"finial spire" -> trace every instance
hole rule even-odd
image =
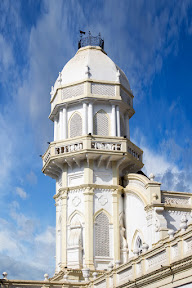
[[[98,36],[92,36],[91,32],[89,30],[88,35],[87,37],[83,37],[81,36],[86,34],[86,32],[80,30],[80,39],[78,43],[78,49],[82,48],[80,47],[91,46],[100,46],[103,50],[104,48],[104,41],[101,37],[101,35],[99,32]]]

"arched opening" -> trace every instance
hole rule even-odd
[[[104,110],[100,110],[94,115],[93,124],[93,134],[95,135],[108,136],[109,134],[109,120],[107,114]]]
[[[140,255],[142,252],[142,247],[143,243],[142,240],[139,235],[138,235],[135,242],[135,250],[136,248],[139,252]]]
[[[109,220],[105,213],[100,213],[95,219],[95,256],[109,256]]]
[[[69,123],[69,132],[70,138],[72,138],[77,136],[81,136],[82,134],[82,118],[80,114],[76,112],[71,116]]]

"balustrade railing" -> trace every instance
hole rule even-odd
[[[117,151],[121,151],[122,149],[122,145],[119,143],[98,142],[91,142],[91,148],[93,149],[106,150]]]
[[[133,148],[128,145],[127,144],[127,149],[128,153],[129,153],[138,160],[142,161],[142,154],[137,153]]]
[[[78,151],[83,149],[83,143],[81,142],[79,143],[75,143],[66,145],[58,146],[60,147],[55,147],[55,153],[56,155],[66,153]]]
[[[50,157],[68,153],[76,152],[85,149],[98,150],[102,150],[114,152],[121,152],[130,154],[136,159],[142,162],[142,152],[139,148],[135,147],[133,143],[130,141],[126,139],[119,139],[115,142],[114,139],[109,139],[109,141],[102,141],[101,137],[97,137],[91,138],[93,137],[84,136],[83,138],[79,136],[79,139],[74,139],[73,143],[71,139],[67,139],[62,142],[56,143],[51,143],[48,150],[47,151],[44,155],[43,158],[43,165],[47,164],[48,160],[49,162]]]
[[[46,164],[48,161],[51,155],[50,148],[46,153],[43,159],[44,164]]]

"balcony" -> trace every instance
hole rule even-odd
[[[66,139],[62,141],[52,142],[45,153],[42,157],[43,163],[43,167],[42,171],[46,174],[46,168],[50,163],[52,164],[57,162],[59,166],[64,163],[69,163],[74,161],[77,163],[84,159],[91,159],[96,160],[100,157],[103,157],[103,160],[107,160],[110,156],[110,161],[118,161],[121,165],[120,160],[123,159],[124,164],[131,164],[135,165],[136,169],[141,169],[143,165],[142,161],[142,157],[143,151],[134,144],[129,140],[122,137],[108,137],[85,135],[86,136],[77,137],[70,139]]]

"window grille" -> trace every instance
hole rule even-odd
[[[70,132],[69,130],[70,134],[70,138],[76,137],[77,136],[81,136],[82,134],[82,117],[78,114],[80,113],[73,113],[75,114],[71,117],[70,122],[70,130],[69,128]]]
[[[103,213],[101,213],[96,217],[95,226],[95,256],[109,256],[109,221],[107,216]]]
[[[109,122],[107,114],[104,110],[101,110],[99,111],[95,114],[93,123],[94,127],[93,128],[93,132],[95,135],[108,136],[109,134]]]
[[[122,89],[120,89],[120,93],[122,100],[130,106],[132,106],[132,98]]]
[[[91,86],[91,93],[93,94],[102,95],[115,96],[115,85],[104,84],[100,84],[92,83]]]
[[[80,84],[78,85],[67,87],[62,89],[62,100],[63,100],[74,97],[79,96],[84,94],[84,84]]]

